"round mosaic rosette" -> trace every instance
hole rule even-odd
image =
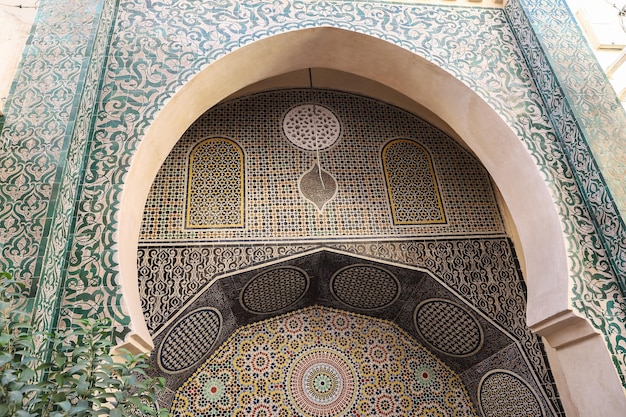
[[[287,389],[292,405],[304,415],[310,417],[321,417],[342,415],[347,410],[354,405],[358,388],[358,378],[354,367],[344,355],[327,347],[326,349],[316,349],[305,352],[294,361],[287,376]]]

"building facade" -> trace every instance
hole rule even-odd
[[[0,165],[0,267],[27,283],[38,329],[65,328],[80,316],[106,316],[114,318],[118,343],[136,350],[154,350],[155,371],[169,379],[162,401],[176,415],[184,410],[221,415],[418,415],[453,410],[469,415],[541,415],[620,416],[625,408],[624,295],[626,288],[625,178],[626,170],[626,115],[563,1],[512,0],[501,6],[340,1],[228,2],[103,0],[95,2],[42,2],[7,102]],[[252,340],[271,340],[256,353],[282,359],[269,367],[286,378],[282,380],[257,363],[240,367]],[[359,332],[344,329],[350,322]]]

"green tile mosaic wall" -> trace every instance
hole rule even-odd
[[[623,297],[626,286],[626,229],[624,225],[624,170],[626,166],[625,148],[626,116],[604,74],[592,54],[564,1],[549,1],[522,0],[508,2],[505,11],[525,56],[549,117],[555,129],[556,138],[562,143],[563,156],[569,163],[566,176],[575,181],[581,194],[574,199],[566,197],[562,200],[561,208],[584,204],[589,211],[583,215],[575,209],[568,216],[573,224],[566,225],[565,231],[570,247],[571,276],[583,277],[573,285],[572,303],[577,310],[585,313],[603,334],[611,333],[610,327],[624,329],[624,308]],[[626,356],[626,346],[618,342],[610,349],[615,363],[619,363],[622,384],[626,386],[624,367]],[[599,250],[606,253],[607,264],[599,263],[595,255]],[[606,299],[606,303],[588,302],[589,299]],[[561,194],[565,194],[565,182],[560,181]],[[576,250],[582,251],[577,257],[571,253]],[[593,228],[598,234],[584,232]],[[595,273],[594,268],[599,266],[601,273]],[[615,286],[619,286],[621,294],[616,293]],[[576,231],[569,233],[571,225]],[[617,304],[607,300],[617,299]]]
[[[50,331],[54,326],[56,310],[61,300],[60,290],[65,272],[66,251],[76,205],[76,197],[88,140],[104,62],[109,45],[111,28],[117,1],[97,2],[76,2],[61,8],[57,2],[42,2],[8,102],[7,127],[2,136],[2,148],[6,152],[2,160],[2,181],[0,185],[0,194],[9,197],[3,204],[6,215],[1,218],[4,239],[0,239],[0,269],[10,271],[22,281],[31,285],[30,293],[35,296],[36,328]]]
[[[63,287],[61,318],[63,324],[76,316],[106,314],[116,319],[120,325],[118,337],[123,337],[128,319],[121,307],[117,280],[116,233],[120,194],[133,153],[156,113],[185,82],[207,65],[238,47],[271,35],[308,27],[331,26],[368,34],[406,48],[450,72],[476,92],[498,112],[528,148],[551,189],[566,234],[572,287],[572,304],[602,332],[621,375],[626,364],[626,348],[622,335],[625,309],[617,278],[624,275],[624,227],[617,208],[624,195],[616,181],[623,177],[622,146],[610,147],[614,159],[606,158],[609,141],[623,141],[624,126],[605,87],[606,80],[591,71],[592,80],[579,96],[573,94],[574,79],[563,75],[580,73],[570,63],[591,62],[589,50],[560,48],[576,38],[562,1],[509,1],[505,10],[344,1],[314,3],[283,0],[271,3],[222,1],[201,4],[186,0],[146,1],[123,0],[116,2],[43,2],[7,105],[6,123],[1,137],[0,184],[0,267],[16,274],[24,282],[39,282],[44,275],[50,284],[41,283],[41,301],[51,315],[58,285]],[[610,115],[618,131],[600,129],[605,121],[583,108],[595,104]],[[85,135],[91,97],[97,101],[94,132]],[[102,52],[108,22],[113,22],[114,11],[117,15],[108,53]],[[92,91],[100,67],[103,71],[103,84],[97,95]],[[559,19],[559,33],[547,32],[554,16]],[[587,141],[603,172],[588,158]],[[546,94],[559,91],[560,83],[569,96]],[[618,204],[612,204],[603,174]],[[77,169],[83,151],[86,155],[84,168]],[[573,111],[562,110],[566,103]]]
[[[563,0],[544,2],[532,0],[522,0],[508,3],[505,9],[514,29],[516,36],[525,55],[550,119],[562,144],[565,154],[590,214],[590,218],[597,230],[614,269],[623,294],[626,294],[626,228],[624,224],[626,205],[626,115],[611,86]]]

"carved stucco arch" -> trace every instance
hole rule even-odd
[[[134,157],[124,186],[119,227],[120,281],[126,306],[131,319],[132,332],[125,346],[135,350],[148,350],[152,348],[151,338],[142,313],[137,278],[137,244],[145,202],[153,181],[162,163],[183,133],[204,112],[225,98],[248,86],[275,76],[307,68],[325,68],[344,72],[379,83],[400,93],[424,107],[450,127],[487,169],[500,191],[514,222],[524,258],[528,295],[527,322],[531,328],[546,337],[551,345],[557,348],[564,375],[557,383],[562,394],[569,391],[579,415],[613,415],[608,408],[606,413],[586,414],[583,410],[588,409],[598,413],[598,406],[623,407],[624,395],[601,337],[595,333],[586,321],[574,315],[569,307],[569,284],[566,248],[560,221],[548,188],[538,168],[520,140],[498,114],[480,97],[460,81],[437,66],[407,50],[371,36],[334,28],[315,28],[289,32],[260,40],[232,52],[208,66],[183,86],[158,113],[142,140]],[[580,365],[573,367],[591,348],[598,360],[590,367],[593,382],[580,373]],[[608,402],[598,396],[578,394],[592,383],[613,399]]]

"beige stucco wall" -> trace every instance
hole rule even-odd
[[[20,0],[4,0],[0,6],[0,51],[2,51],[2,57],[0,60],[0,112],[3,112],[14,75],[36,14],[35,2],[31,0],[22,1]]]

